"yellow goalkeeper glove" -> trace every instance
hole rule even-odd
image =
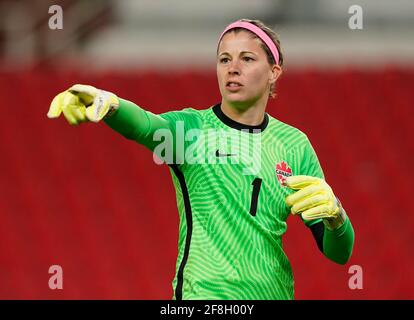
[[[101,90],[89,85],[76,84],[67,90],[57,95],[51,103],[47,116],[50,118],[58,118],[62,112],[67,121],[72,125],[77,125],[82,122],[92,121],[96,123],[113,113],[119,106],[119,100],[116,95],[110,92]]]
[[[345,213],[339,201],[335,196],[330,186],[322,179],[315,177],[303,175],[299,175],[295,176],[286,177],[286,185],[290,188],[298,191],[286,197],[286,203],[288,207],[291,207],[292,214],[301,214],[302,218],[306,220],[313,220],[322,218],[325,224],[331,229],[335,229],[342,225],[345,220]]]

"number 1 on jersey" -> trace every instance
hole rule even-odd
[[[251,200],[250,213],[253,217],[254,216],[256,215],[258,199],[259,194],[262,182],[262,179],[258,178],[255,178],[252,183],[253,187],[252,198]]]

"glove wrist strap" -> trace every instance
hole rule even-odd
[[[336,198],[339,212],[337,217],[328,219],[323,219],[323,222],[326,227],[327,228],[332,231],[333,230],[340,228],[344,223],[346,219],[346,215],[345,211],[342,206],[341,203],[338,198]]]
[[[110,104],[108,112],[107,112],[103,118],[103,119],[107,119],[111,117],[119,107],[119,101],[118,97],[114,94],[110,92],[102,90],[101,89],[101,94],[102,94],[107,97],[110,101]]]

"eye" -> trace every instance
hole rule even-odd
[[[225,57],[223,58],[222,58],[219,60],[221,64],[222,63],[226,63],[230,60],[229,59]]]
[[[250,61],[254,61],[254,59],[250,57],[246,56],[242,58],[244,59],[242,60],[249,62]]]

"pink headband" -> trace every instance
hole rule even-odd
[[[241,28],[246,29],[252,32],[256,35],[264,42],[271,52],[274,58],[276,64],[279,64],[279,54],[276,46],[272,39],[261,29],[252,23],[240,21],[236,21],[227,26],[220,36],[218,43],[219,44],[223,36],[228,30],[236,28]]]

